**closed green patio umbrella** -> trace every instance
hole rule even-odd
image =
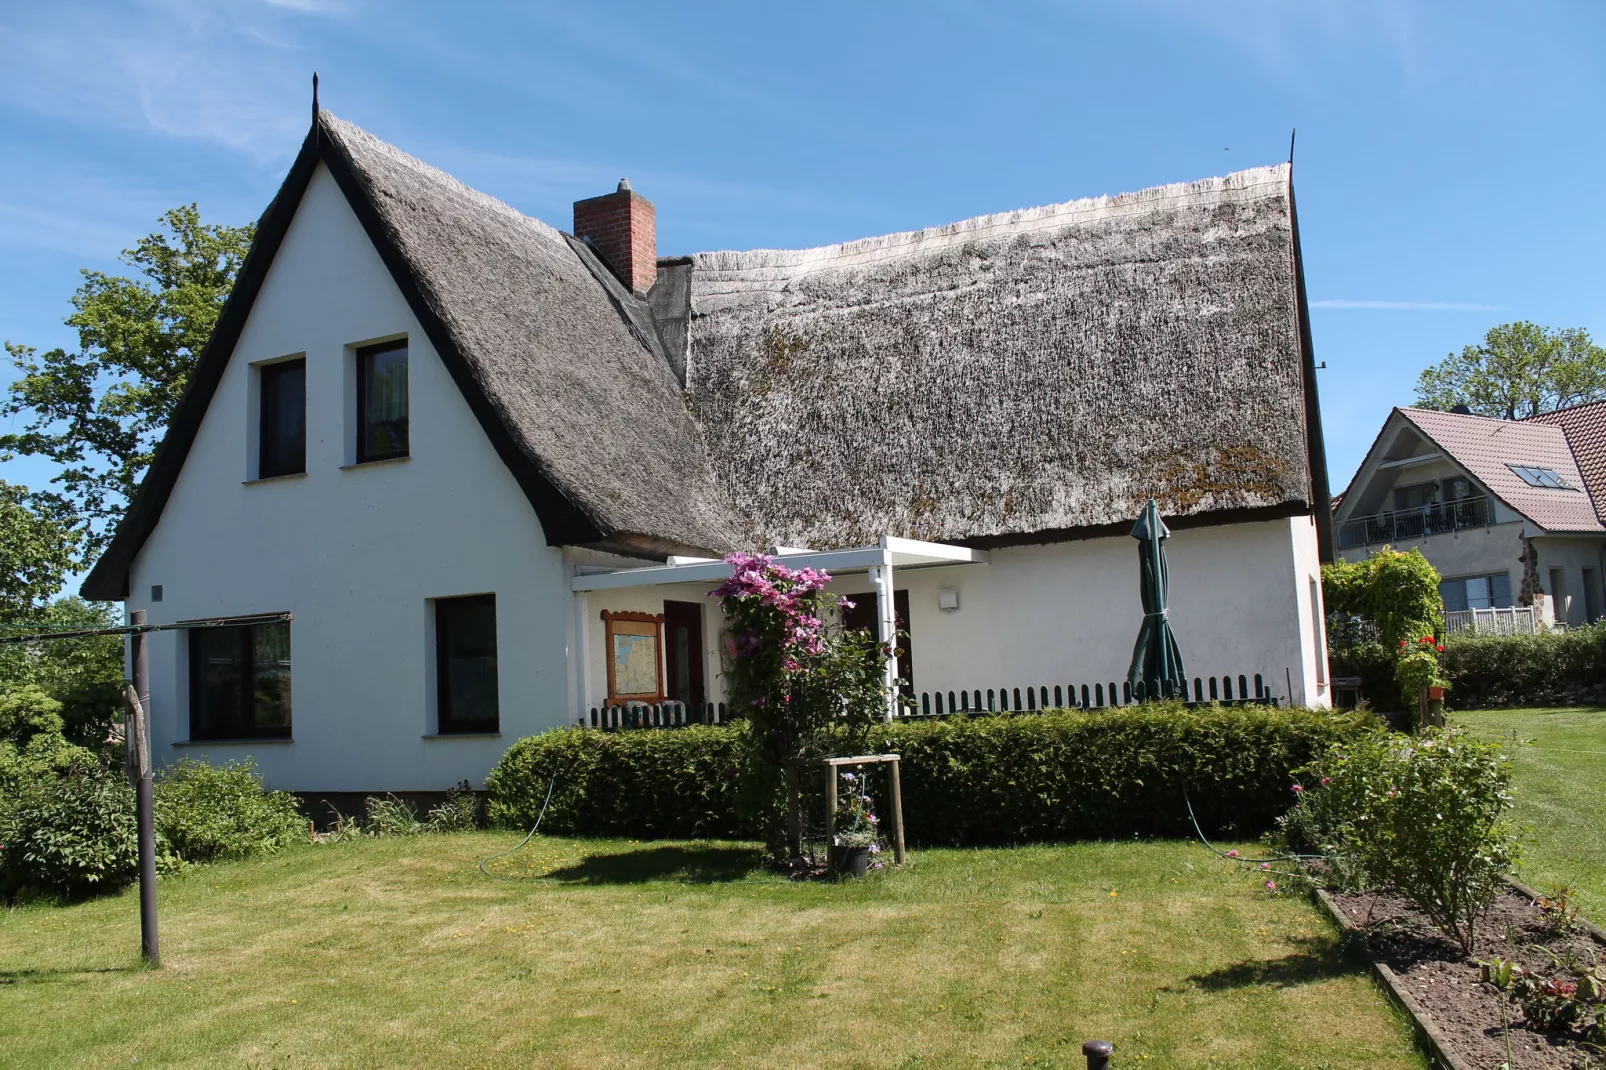
[[[1140,583],[1144,616],[1134,649],[1128,680],[1135,698],[1187,698],[1186,670],[1168,619],[1168,565],[1163,544],[1170,534],[1160,516],[1156,500],[1150,499],[1132,529],[1132,536],[1139,541]]]

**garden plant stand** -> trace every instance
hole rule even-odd
[[[889,765],[892,844],[895,864],[901,866],[906,863],[906,856],[901,789],[900,754],[881,754],[823,759],[826,787],[826,843],[832,843],[838,806],[837,768],[846,765],[857,766],[861,765],[884,764]]]

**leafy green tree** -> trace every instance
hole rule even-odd
[[[58,503],[47,498],[31,505],[27,488],[0,481],[0,624],[30,620],[38,615],[72,569],[80,539],[70,514]]]
[[[1524,320],[1491,328],[1479,345],[1470,345],[1421,373],[1416,388],[1419,406],[1447,411],[1459,403],[1482,415],[1510,420],[1606,397],[1606,350],[1592,342],[1588,332],[1580,328],[1548,329]]]
[[[112,724],[122,716],[123,640],[118,636],[100,636],[0,646],[0,703],[8,693],[37,688],[59,705],[66,738],[88,747],[99,747],[106,739]],[[43,632],[115,627],[123,622],[115,605],[70,598],[57,600],[29,620],[25,627]]]
[[[1439,589],[1440,575],[1417,548],[1403,553],[1387,545],[1359,562],[1338,561],[1322,567],[1323,597],[1327,612],[1364,616],[1377,624],[1383,644],[1391,651],[1425,637],[1442,637],[1444,630],[1443,602]]]
[[[140,273],[134,278],[87,270],[71,301],[75,310],[64,322],[79,333],[76,353],[58,348],[41,354],[33,347],[6,341],[6,349],[24,376],[12,385],[4,413],[28,415],[22,432],[0,437],[0,450],[47,457],[61,466],[52,500],[71,510],[84,532],[84,556],[98,553],[109,539],[108,523],[120,516],[161,439],[203,347],[209,339],[253,237],[254,226],[203,225],[195,204],[171,209],[160,218],[163,229],[139,240],[121,259]]]

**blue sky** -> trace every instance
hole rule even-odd
[[[520,209],[567,229],[572,200],[609,191],[622,174],[657,204],[661,252],[819,244],[1210,175],[1286,159],[1290,128],[1299,128],[1295,177],[1334,490],[1345,485],[1392,404],[1409,404],[1417,372],[1498,323],[1521,318],[1606,335],[1606,294],[1600,266],[1605,239],[1606,4],[1292,0],[863,4],[453,4],[331,0],[121,0],[96,4],[58,0],[0,11],[0,338],[45,347],[73,342],[60,322],[82,267],[106,268],[171,205],[196,200],[208,221],[244,222],[258,216],[281,180],[308,125],[310,72],[320,71],[324,106]],[[52,473],[37,461],[0,462],[0,479],[41,485]]]

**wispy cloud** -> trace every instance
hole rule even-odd
[[[1472,312],[1488,312],[1503,311],[1505,306],[1477,303],[1409,301],[1357,299],[1323,299],[1310,302],[1311,308],[1407,311]]]
[[[129,130],[218,145],[262,160],[284,154],[286,145],[294,146],[306,124],[303,94],[286,92],[291,86],[301,89],[312,66],[306,54],[307,20],[340,13],[340,5],[322,0],[266,0],[219,9],[201,0],[138,0],[123,7],[71,11],[51,6],[16,8],[0,18],[0,92],[9,105],[89,128]]]

